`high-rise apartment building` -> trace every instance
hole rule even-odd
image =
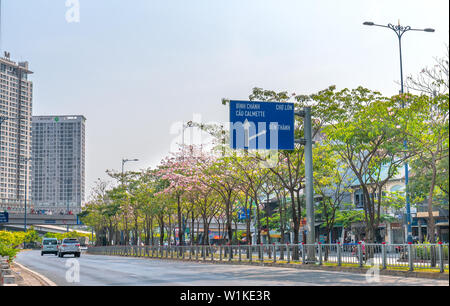
[[[31,154],[31,126],[33,87],[33,83],[28,80],[28,76],[33,73],[28,69],[28,62],[21,62],[17,63],[11,60],[9,54],[5,52],[4,57],[0,57],[0,210],[9,208],[14,210],[24,206],[26,200],[28,204],[30,197],[30,190],[31,164],[29,161]]]
[[[86,120],[84,116],[33,116],[32,123],[32,174],[32,197],[34,209],[47,209],[58,212],[64,212],[69,211],[76,212],[80,211],[85,195],[85,122]]]

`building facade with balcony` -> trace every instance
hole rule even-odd
[[[6,210],[13,211],[23,209],[25,202],[29,203],[31,186],[30,182],[31,172],[31,166],[29,159],[31,156],[31,129],[32,113],[33,83],[28,79],[31,72],[28,67],[28,62],[15,62],[10,59],[10,54],[5,52],[4,56],[0,58],[0,210]]]
[[[32,155],[32,166],[33,171],[32,182],[32,199],[35,210],[49,210],[58,213],[76,213],[80,211],[85,198],[85,125],[86,117],[79,115],[74,116],[33,116],[32,129],[33,133],[32,146],[33,150]]]

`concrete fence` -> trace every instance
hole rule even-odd
[[[360,243],[358,244],[302,244],[298,245],[284,244],[260,245],[204,245],[182,246],[115,246],[93,247],[88,248],[87,253],[101,255],[139,257],[166,259],[191,260],[209,262],[252,262],[264,264],[270,262],[276,263],[329,265],[342,266],[370,267],[378,266],[382,269],[394,269],[410,271],[433,271],[442,273],[447,272],[449,259],[448,244],[368,244]]]
[[[7,260],[7,258],[3,257],[0,256],[0,286],[17,286],[16,281],[14,274],[10,268],[10,266]]]

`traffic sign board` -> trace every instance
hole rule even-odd
[[[78,215],[77,216],[77,222],[76,220],[77,225],[84,225],[82,221],[80,219]]]
[[[9,221],[9,216],[8,212],[0,212],[0,223],[8,223]]]
[[[230,101],[230,102],[230,147],[234,149],[294,150],[294,103],[270,102]]]
[[[247,213],[244,207],[241,207],[238,212],[238,217],[239,221],[246,220],[248,215],[249,217],[250,215],[250,209],[247,209]]]

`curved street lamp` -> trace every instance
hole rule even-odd
[[[409,31],[418,31],[429,32],[431,33],[436,31],[432,28],[418,29],[412,28],[409,26],[403,26],[399,24],[397,25],[390,24],[386,25],[380,25],[370,21],[367,21],[362,24],[368,26],[375,26],[387,28],[393,30],[396,34],[398,38],[399,42],[400,62],[401,89],[400,93],[403,94],[404,92],[403,74],[402,53],[401,39],[404,34]],[[406,201],[407,235],[407,242],[412,242],[412,225],[410,205],[409,188],[409,173],[408,164],[409,163],[405,162],[405,183]],[[405,150],[407,148],[407,142],[405,138],[404,143]],[[402,107],[404,107],[404,103],[403,101]]]
[[[124,167],[125,163],[130,162],[136,162],[140,160],[136,159],[122,159],[122,182],[123,184],[124,171]]]
[[[399,42],[400,59],[400,63],[401,85],[401,91],[402,95],[404,93],[403,76],[402,54],[401,37],[408,31],[416,31],[431,32],[435,32],[435,30],[431,28],[420,29],[416,29],[412,28],[409,26],[404,26],[400,25],[400,22],[397,26],[389,23],[386,27],[386,25],[382,25],[376,24],[373,22],[367,21],[362,24],[364,25],[371,26],[375,26],[387,28],[393,30],[396,34],[398,38]]]
[[[184,148],[182,148],[184,151],[185,139],[185,130],[188,128],[190,128],[194,126],[194,125],[193,121],[190,121],[185,124],[184,122],[182,125],[182,147]]]

